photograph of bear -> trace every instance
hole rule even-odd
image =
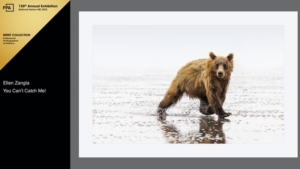
[[[92,70],[92,86],[83,87],[84,93],[92,92],[92,96],[88,102],[92,107],[92,113],[89,117],[93,127],[89,137],[94,145],[99,144],[235,144],[285,144],[285,123],[286,117],[285,96],[285,82],[286,76],[284,64],[286,60],[284,50],[285,42],[284,25],[217,25],[204,25],[200,24],[193,25],[93,25],[92,50],[92,66],[86,70]]]
[[[209,54],[210,57],[206,59],[200,59],[189,62],[178,71],[177,75],[172,82],[162,101],[160,103],[156,112],[160,115],[165,114],[168,108],[175,105],[182,97],[184,93],[191,98],[196,98],[200,99],[200,106],[199,110],[202,114],[207,115],[217,114],[221,118],[227,117],[232,114],[228,112],[226,113],[223,108],[223,104],[226,98],[226,94],[228,87],[232,71],[234,66],[233,59],[234,54],[230,53],[227,57],[221,56],[216,56],[212,51]]]

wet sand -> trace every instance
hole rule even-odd
[[[226,100],[224,104],[224,110],[233,114],[225,119],[220,119],[215,115],[207,116],[200,114],[199,109],[200,101],[196,99],[190,99],[185,97],[173,107],[167,110],[167,115],[160,119],[155,112],[158,105],[169,86],[176,73],[172,72],[134,71],[112,71],[99,70],[94,72],[93,84],[93,141],[95,144],[110,143],[136,143],[159,144],[263,144],[284,143],[284,83],[282,74],[257,74],[241,73],[232,76]]]

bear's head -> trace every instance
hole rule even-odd
[[[230,77],[231,73],[233,70],[233,53],[231,53],[227,56],[226,57],[222,56],[217,56],[212,52],[209,53],[210,58],[208,61],[208,68],[212,74],[218,78],[223,79]]]

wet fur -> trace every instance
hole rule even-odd
[[[196,98],[200,99],[200,112],[204,114],[209,115],[215,113],[221,117],[225,117],[230,115],[225,112],[222,107],[225,100],[231,74],[233,70],[233,54],[229,54],[227,57],[215,56],[211,51],[210,58],[204,59],[200,59],[189,62],[178,71],[177,75],[172,82],[162,101],[160,102],[158,112],[160,113],[164,111],[171,106],[176,104],[182,97],[185,92],[190,98]],[[217,72],[223,68],[224,76],[225,77],[221,78],[217,77]],[[216,65],[217,63],[222,64],[227,64],[226,68]]]

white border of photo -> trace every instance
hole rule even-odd
[[[297,88],[297,65],[297,36],[297,12],[79,12],[79,157],[298,157],[297,147],[298,139],[298,131]],[[284,113],[285,127],[284,144],[211,144],[213,145],[205,144],[190,145],[184,144],[177,145],[163,144],[93,144],[92,137],[93,133],[92,120],[92,62],[93,52],[92,47],[93,25],[284,25],[284,83]]]

